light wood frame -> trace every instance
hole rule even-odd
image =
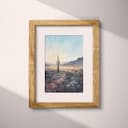
[[[29,23],[29,107],[34,108],[78,108],[95,107],[99,107],[99,26],[100,24],[98,20],[31,20]],[[65,103],[67,102],[61,103],[38,103],[36,100],[36,26],[74,26],[93,26],[93,36],[94,40],[93,45],[93,102],[89,103],[71,103]]]

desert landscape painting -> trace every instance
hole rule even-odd
[[[45,35],[45,92],[61,92],[65,93],[67,92],[71,93],[76,92],[76,93],[83,92],[83,36],[81,35]]]

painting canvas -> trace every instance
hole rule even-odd
[[[45,92],[81,92],[82,94],[83,90],[83,36],[81,35],[45,35]]]

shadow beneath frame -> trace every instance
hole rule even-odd
[[[51,109],[30,109],[28,105],[28,100],[25,99],[2,88],[0,88],[0,102],[1,100],[0,107],[0,127],[3,128],[43,128],[41,127],[50,128],[64,128],[68,127],[77,128],[91,128],[89,127],[84,125],[84,126],[78,123],[64,117],[58,114]]]

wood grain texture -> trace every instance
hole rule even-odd
[[[29,107],[34,108],[88,108],[99,107],[99,69],[99,32],[100,24],[98,20],[31,20],[29,23]],[[93,28],[93,102],[89,103],[87,102],[83,103],[79,102],[75,103],[74,102],[68,103],[70,102],[52,103],[38,103],[36,100],[36,39],[36,26],[74,26],[92,26]]]
[[[90,26],[99,24],[99,21],[97,20],[32,20],[29,22],[31,22],[36,26]]]
[[[32,107],[35,103],[36,105],[36,92],[35,94],[36,90],[36,77],[35,72],[36,74],[36,67],[35,69],[36,65],[35,65],[36,63],[35,58],[36,54],[35,35],[36,33],[35,28],[35,24],[32,23],[34,22],[30,22],[29,25],[29,106]]]

